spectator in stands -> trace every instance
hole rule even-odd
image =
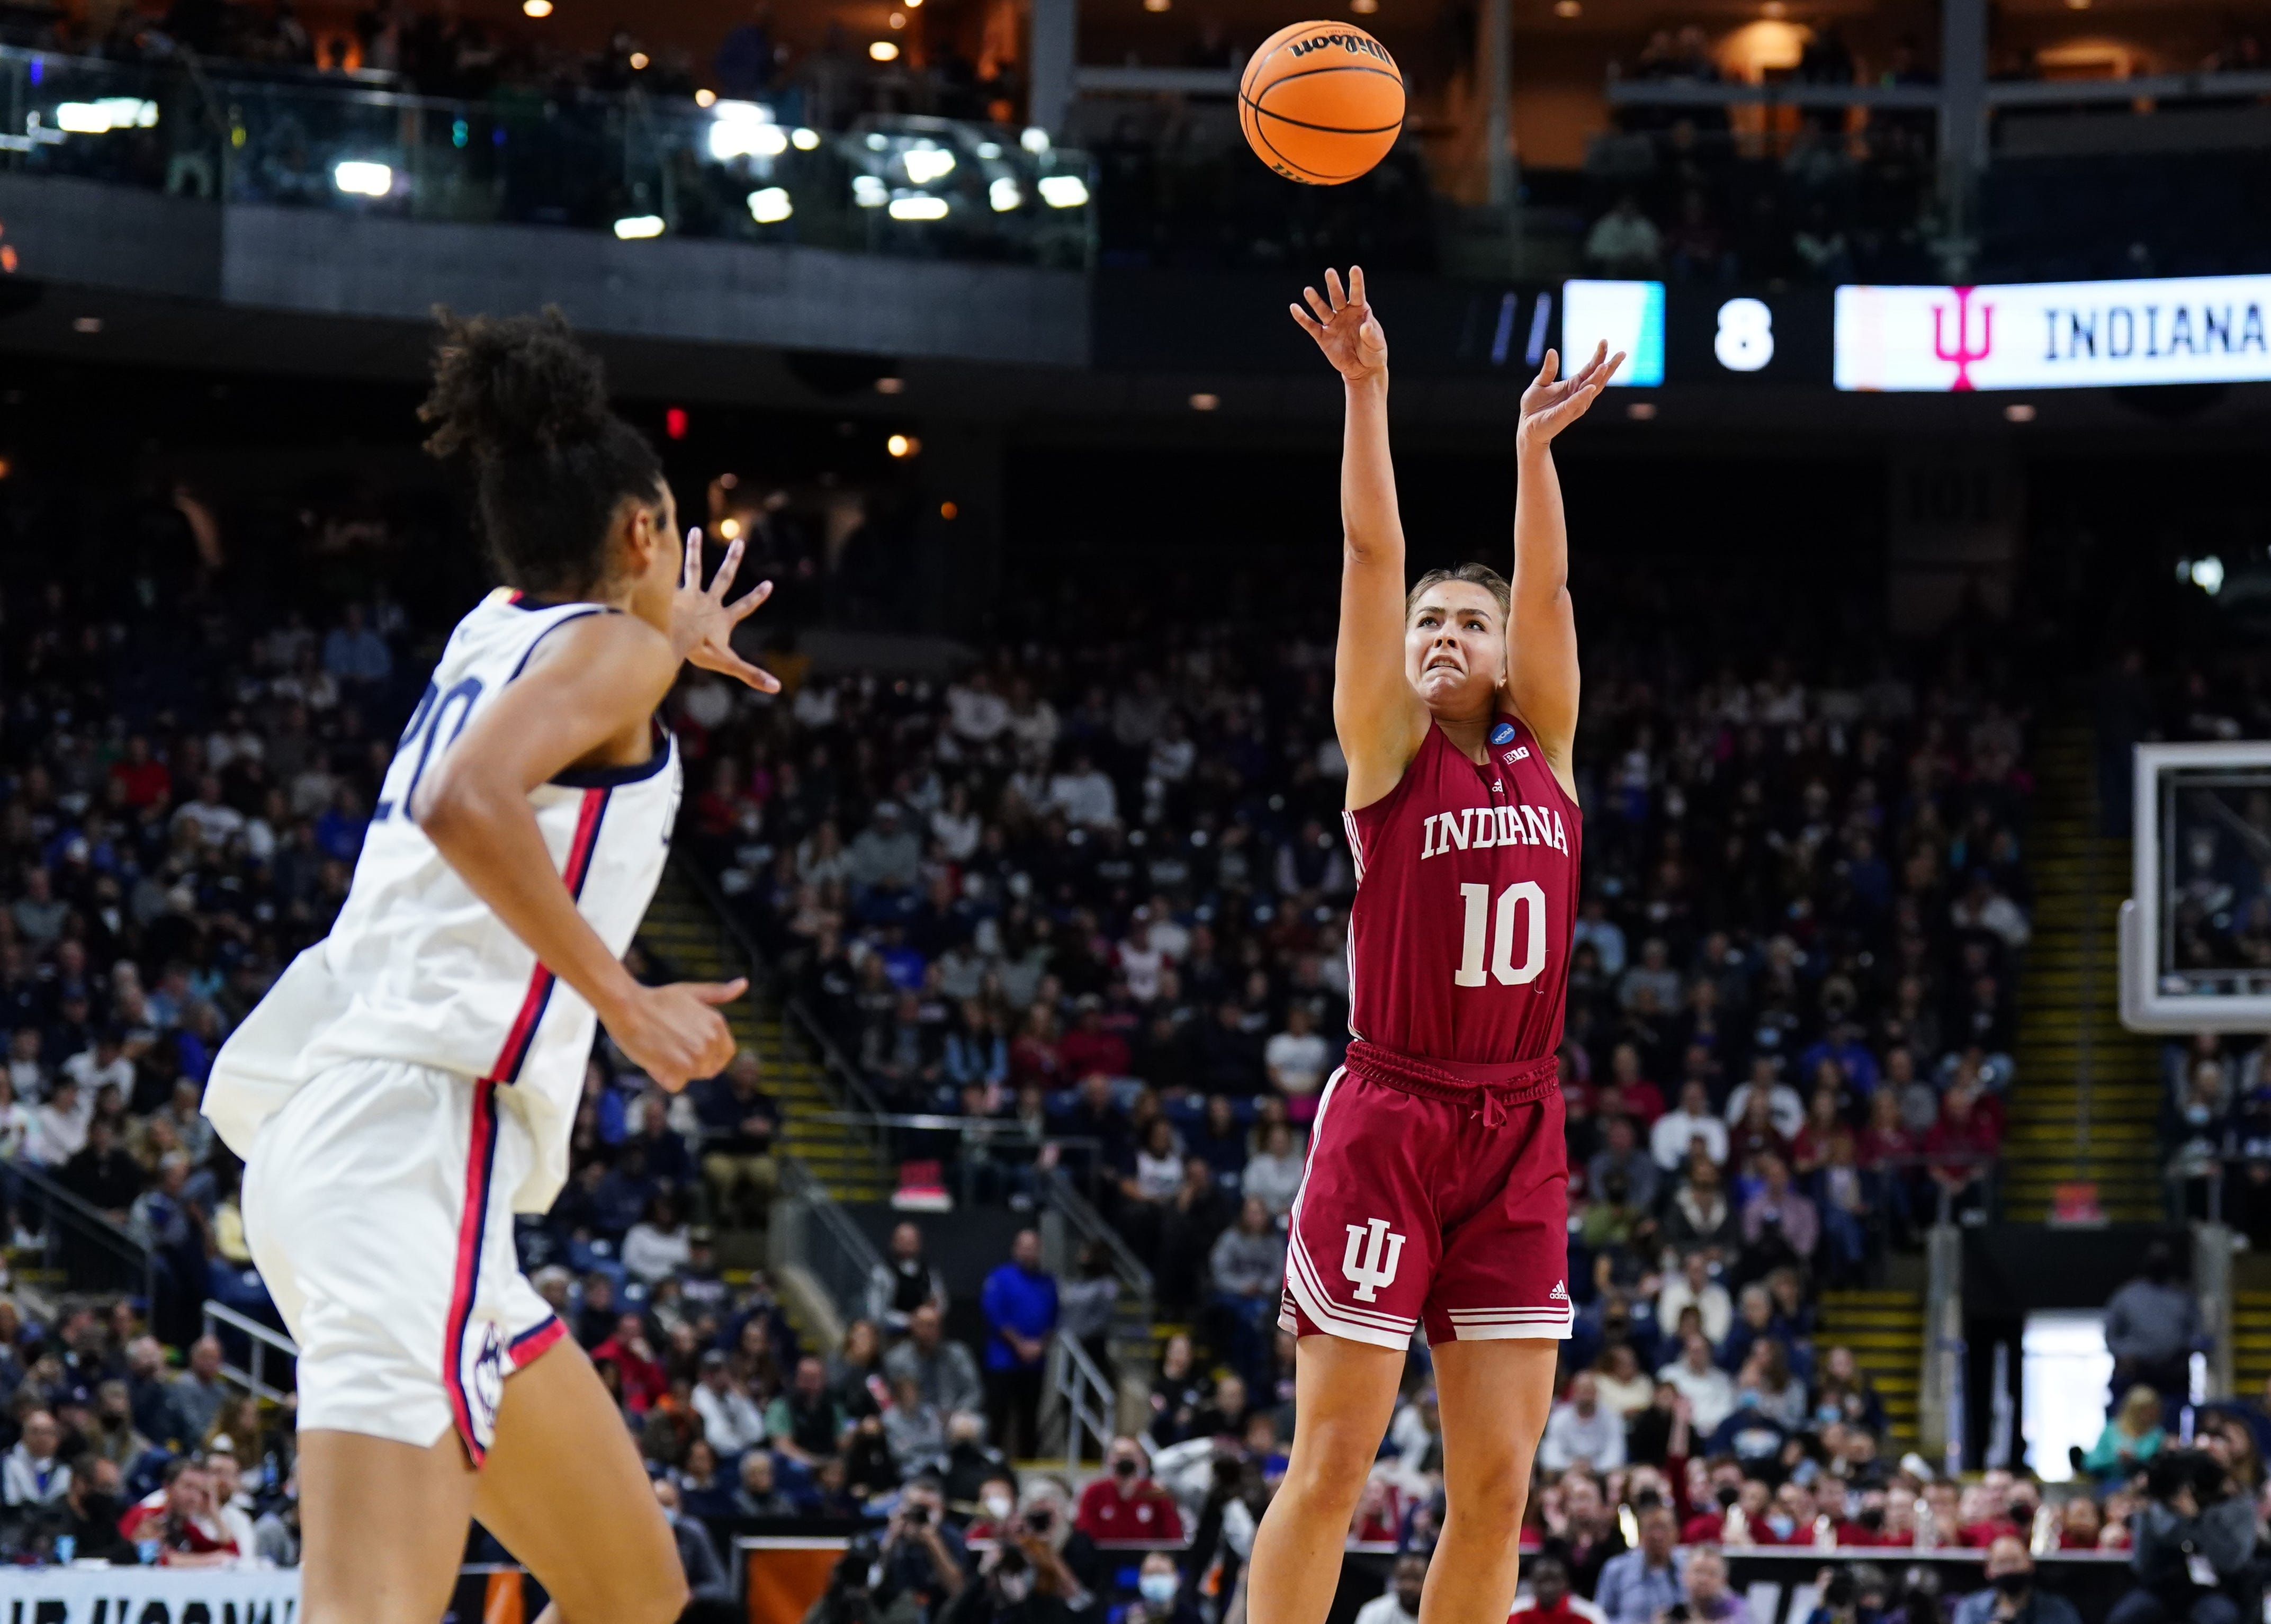
[[[678,1486],[667,1477],[656,1479],[652,1487],[673,1535],[692,1603],[714,1605],[729,1605],[734,1600],[735,1588],[733,1577],[719,1555],[715,1543],[701,1521],[683,1511]]]
[[[1565,1398],[1552,1408],[1537,1456],[1548,1471],[1562,1472],[1582,1463],[1599,1472],[1622,1468],[1626,1462],[1625,1429],[1622,1419],[1600,1403],[1597,1382],[1589,1372],[1572,1378]]]
[[[54,1415],[46,1409],[34,1409],[22,1418],[20,1437],[0,1463],[0,1497],[12,1515],[35,1510],[62,1500],[71,1488],[71,1471],[58,1453],[63,1434]]]
[[[793,1500],[777,1486],[775,1459],[766,1449],[750,1449],[741,1456],[738,1473],[740,1485],[733,1501],[734,1515],[752,1518],[791,1516],[797,1511]]]
[[[1604,276],[1619,279],[1647,279],[1659,274],[1662,262],[1662,237],[1654,224],[1642,212],[1636,198],[1629,192],[1620,196],[1613,207],[1594,223],[1585,240],[1583,253],[1588,268]]]
[[[1282,1218],[1288,1213],[1299,1189],[1305,1162],[1296,1144],[1293,1129],[1288,1121],[1270,1122],[1262,1132],[1261,1149],[1247,1160],[1242,1174],[1241,1188],[1246,1194],[1262,1201],[1273,1218]]]
[[[1547,1552],[1524,1561],[1530,1593],[1526,1598],[1519,1598],[1509,1617],[1509,1624],[1519,1619],[1523,1624],[1605,1624],[1605,1615],[1596,1604],[1573,1593],[1568,1566],[1560,1556]]]
[[[1649,1131],[1649,1154],[1665,1173],[1675,1173],[1686,1164],[1692,1145],[1699,1139],[1703,1143],[1705,1153],[1712,1161],[1724,1164],[1728,1157],[1726,1126],[1710,1109],[1707,1086],[1700,1080],[1683,1083],[1677,1108],[1659,1118]]]
[[[777,1103],[761,1089],[762,1068],[756,1052],[743,1048],[721,1076],[696,1085],[696,1112],[703,1134],[701,1163],[716,1209],[725,1220],[745,1227],[763,1227],[778,1181],[772,1145],[779,1118]]]
[[[2004,1534],[1989,1545],[1982,1568],[1988,1588],[1962,1598],[1952,1613],[1953,1624],[2081,1624],[2079,1613],[2065,1597],[2037,1588],[2036,1566],[2025,1538]]]
[[[2182,1404],[2190,1394],[2190,1356],[2208,1347],[2197,1297],[2178,1276],[2173,1251],[2164,1241],[2154,1241],[2148,1248],[2141,1274],[2119,1288],[2107,1304],[2104,1322],[2106,1346],[2114,1361],[2111,1384],[2115,1394],[2126,1394],[2139,1383],[2156,1391],[2166,1404]]]
[[[123,1477],[118,1464],[96,1454],[81,1455],[71,1468],[69,1487],[62,1499],[48,1502],[47,1515],[34,1522],[55,1542],[71,1539],[74,1561],[108,1561],[115,1566],[132,1566],[140,1561],[137,1548],[119,1534],[118,1523],[124,1509],[122,1499]],[[59,1543],[49,1546],[60,1554]]]
[[[1174,1558],[1167,1552],[1156,1550],[1145,1553],[1138,1569],[1137,1599],[1124,1615],[1124,1624],[1201,1624],[1201,1613],[1186,1595]]]
[[[1217,1238],[1209,1257],[1217,1307],[1228,1317],[1232,1330],[1228,1339],[1231,1361],[1251,1382],[1259,1382],[1284,1282],[1285,1247],[1262,1198],[1249,1195],[1241,1204],[1240,1220]]]
[[[772,1401],[766,1416],[766,1429],[773,1450],[808,1468],[839,1451],[849,1420],[829,1390],[824,1364],[818,1357],[808,1356],[798,1361],[792,1387]]]
[[[910,1315],[908,1337],[890,1349],[883,1359],[885,1378],[894,1384],[903,1379],[912,1380],[925,1402],[943,1415],[958,1411],[984,1411],[984,1389],[976,1363],[966,1346],[943,1337],[943,1318],[937,1306],[925,1302]]]
[[[1714,1361],[1711,1344],[1703,1330],[1691,1330],[1682,1337],[1680,1359],[1662,1367],[1657,1380],[1674,1388],[1688,1405],[1690,1424],[1696,1435],[1709,1439],[1736,1407],[1737,1393],[1732,1377]]]
[[[217,1338],[203,1336],[190,1345],[187,1367],[169,1383],[169,1397],[183,1439],[201,1439],[208,1433],[229,1395],[220,1374],[224,1353]]]
[[[1082,1492],[1075,1520],[1076,1528],[1101,1546],[1162,1541],[1180,1544],[1184,1533],[1180,1515],[1172,1497],[1148,1475],[1144,1452],[1136,1438],[1122,1436],[1113,1440],[1108,1450],[1106,1472]]]
[[[868,1319],[896,1336],[908,1332],[913,1315],[926,1304],[943,1315],[949,1300],[943,1276],[927,1263],[921,1228],[912,1222],[901,1222],[892,1229],[888,1258],[875,1266],[867,1286],[867,1310]]]
[[[2083,1458],[2084,1467],[2103,1482],[2124,1481],[2155,1457],[2164,1447],[2166,1436],[2162,1426],[2163,1398],[2149,1387],[2141,1383],[2131,1388],[2105,1424],[2096,1442]]]
[[[770,1435],[763,1413],[743,1383],[737,1379],[727,1353],[714,1347],[701,1354],[698,1380],[689,1399],[711,1445],[723,1456],[734,1456],[762,1443]]]
[[[1426,1552],[1408,1551],[1398,1554],[1391,1567],[1388,1587],[1381,1595],[1364,1603],[1356,1613],[1354,1624],[1417,1624],[1430,1558]]]
[[[1042,1266],[1039,1233],[1030,1228],[1018,1231],[1013,1240],[1010,1257],[986,1277],[980,1303],[990,1331],[985,1355],[987,1411],[996,1444],[1015,1457],[1039,1455],[1038,1417],[1045,1362],[1058,1319],[1057,1283]]]
[[[1729,1590],[1726,1561],[1717,1546],[1705,1546],[1689,1551],[1683,1572],[1683,1587],[1691,1618],[1710,1624],[1749,1624],[1749,1612],[1744,1598]]]
[[[1603,1566],[1593,1599],[1609,1624],[1654,1624],[1682,1599],[1681,1571],[1677,1561],[1678,1526],[1672,1511],[1660,1503],[1651,1503],[1640,1509],[1638,1519],[1640,1543],[1636,1547],[1612,1558]]]

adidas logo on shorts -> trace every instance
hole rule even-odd
[[[1557,1300],[1566,1303],[1569,1300],[1564,1282],[1558,1282],[1549,1294],[1549,1300]]]

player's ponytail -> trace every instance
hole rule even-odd
[[[515,587],[546,594],[591,592],[607,575],[607,540],[622,500],[654,501],[664,485],[661,462],[646,438],[609,410],[601,364],[580,346],[556,307],[538,317],[458,318],[437,310],[442,332],[435,360],[433,390],[419,413],[433,428],[426,449],[441,458],[469,458],[473,467],[482,525],[502,575]]]

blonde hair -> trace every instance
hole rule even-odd
[[[1503,619],[1510,611],[1510,585],[1507,579],[1487,565],[1478,562],[1468,562],[1452,569],[1434,569],[1423,574],[1407,593],[1406,615],[1408,620],[1426,592],[1435,585],[1447,582],[1461,582],[1482,586],[1492,595]]]

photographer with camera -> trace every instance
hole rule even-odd
[[[2007,1534],[1995,1538],[1988,1546],[1982,1571],[1989,1587],[1965,1597],[1954,1609],[1951,1624],[2081,1624],[2078,1612],[2065,1597],[2037,1589],[2035,1561],[2023,1538]]]
[[[977,1576],[938,1615],[938,1624],[1072,1624],[1068,1599],[1078,1588],[1045,1538],[1029,1532],[1001,1539],[980,1561]]]
[[[882,1613],[872,1585],[881,1553],[872,1540],[864,1537],[853,1540],[832,1569],[828,1587],[807,1612],[802,1624],[882,1624]]]
[[[939,1479],[927,1473],[907,1484],[887,1521],[878,1560],[880,1568],[875,1604],[887,1614],[894,1614],[902,1598],[912,1598],[915,1619],[932,1620],[966,1588],[968,1581],[963,1563],[964,1540],[959,1529],[948,1519]]]
[[[2147,1473],[2148,1501],[2134,1517],[2132,1566],[2138,1583],[2110,1612],[2106,1624],[2236,1624],[2259,1614],[2261,1583],[2253,1563],[2256,1514],[2249,1496],[2237,1488],[2223,1464],[2203,1450],[2167,1450],[2154,1459]]]

